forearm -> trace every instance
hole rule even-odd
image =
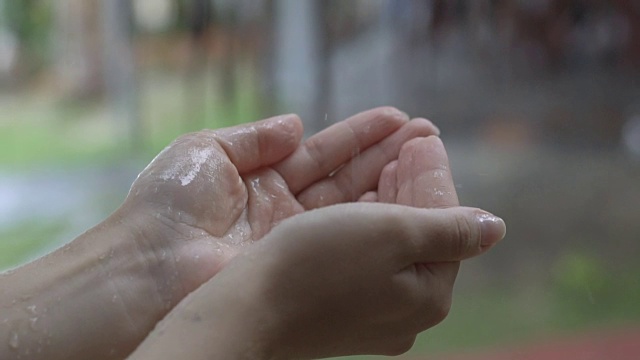
[[[226,269],[182,300],[155,328],[128,360],[166,360],[181,359],[186,360],[241,359],[262,360],[283,358],[275,354],[284,352],[284,346],[279,344],[278,315],[266,302],[262,286],[264,281],[258,272],[251,271],[254,267],[238,267],[233,262]]]
[[[149,280],[151,259],[145,259],[145,254],[137,249],[137,242],[132,239],[133,234],[118,220],[118,215],[114,215],[103,223],[90,230],[62,248],[32,263],[0,276],[0,301],[3,323],[0,329],[0,359],[114,359],[123,358],[134,349],[166,311],[158,293],[156,283]],[[131,307],[141,298],[148,299],[148,307]]]

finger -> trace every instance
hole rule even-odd
[[[241,175],[261,167],[272,165],[290,155],[298,147],[303,134],[302,123],[297,115],[290,114],[270,118],[265,120],[212,131],[212,135],[224,150]]]
[[[397,191],[397,175],[398,161],[394,160],[385,166],[382,171],[379,182],[378,186],[378,190],[379,202],[386,203],[396,203]]]
[[[459,205],[458,199],[453,181],[445,148],[440,138],[433,136],[414,139],[405,144],[400,151],[397,174],[398,178],[398,193],[397,200],[398,204],[424,208],[445,208]]]
[[[383,139],[395,131],[408,121],[407,115],[392,107],[382,107],[359,113],[344,121],[338,123],[311,137],[289,157],[275,167],[288,184],[292,192],[296,194],[318,180],[326,177],[353,157],[357,156],[369,147]]]
[[[425,208],[446,208],[460,205],[458,199],[452,177],[446,151],[442,142],[438,137],[431,136],[426,138],[417,138],[406,143],[400,151],[397,174],[398,178],[398,193],[397,200],[399,204]],[[460,262],[438,263],[422,264],[416,265],[424,268],[429,272],[421,275],[427,276],[432,275],[445,287],[452,288],[460,266]],[[424,281],[425,285],[433,282]]]
[[[382,260],[386,255],[395,260],[386,264],[398,271],[416,263],[448,262],[461,260],[481,254],[504,237],[506,230],[504,222],[499,218],[480,209],[463,207],[456,207],[445,209],[423,209],[393,204],[371,203],[350,203],[325,207],[289,218],[273,229],[271,233],[273,238],[287,238],[280,231],[291,231],[308,239],[315,237],[323,239],[317,243],[328,251],[338,250],[378,257]]]
[[[398,158],[401,147],[410,139],[432,135],[434,131],[433,126],[430,121],[423,119],[416,119],[407,123],[398,130],[383,140],[361,153],[359,157],[355,157],[333,175],[312,185],[298,195],[298,200],[308,209],[321,207],[338,203],[355,201],[364,193],[373,189],[377,186],[383,168],[390,162]]]
[[[503,220],[487,212],[478,209],[462,207],[453,207],[446,209],[429,209],[416,214],[417,229],[422,236],[415,239],[415,243],[406,247],[411,250],[406,254],[409,263],[439,263],[460,261],[481,254],[503,238],[506,232],[506,227]],[[441,271],[447,271],[444,267]],[[436,265],[446,265],[444,264],[432,264]]]
[[[362,195],[358,200],[358,202],[377,202],[378,200],[378,196],[377,192],[373,191],[369,191]]]
[[[245,185],[248,192],[247,220],[251,226],[251,239],[258,240],[271,230],[271,228],[286,218],[305,211],[302,207],[289,192],[283,179],[272,169],[266,168],[247,175],[244,178]]]

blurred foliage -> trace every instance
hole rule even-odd
[[[69,229],[69,223],[63,219],[55,221],[49,221],[44,223],[40,221],[28,221],[16,224],[7,228],[0,228],[0,271],[8,269],[19,265],[51,250],[55,243],[53,240],[60,236]]]
[[[586,323],[594,323],[605,322],[614,320],[621,321],[640,318],[640,309],[637,305],[640,301],[640,269],[626,269],[614,271],[607,268],[600,257],[579,251],[575,251],[564,256],[559,259],[553,272],[554,274],[553,292],[555,307],[555,312],[559,314],[558,321],[560,326],[569,328],[578,327]]]
[[[219,95],[193,94],[190,88],[199,87],[191,82],[185,89],[182,78],[151,73],[144,79],[144,89],[141,95],[142,110],[141,116],[145,135],[143,139],[142,153],[132,155],[132,149],[123,138],[118,136],[120,123],[112,119],[108,110],[101,102],[43,100],[36,94],[18,94],[0,103],[4,111],[0,113],[0,167],[18,169],[42,165],[79,165],[89,163],[109,163],[137,156],[143,161],[150,158],[164,148],[179,135],[207,128],[226,127],[257,119],[260,113],[260,99],[253,85],[251,71],[243,71],[238,80],[236,99],[232,102],[226,102]],[[189,102],[188,97],[201,97],[202,101]]]
[[[0,114],[0,164],[5,168],[9,167],[13,168],[30,167],[34,165],[53,164],[62,165],[72,163],[95,161],[100,159],[117,158],[124,152],[118,145],[116,139],[107,131],[109,126],[94,115],[101,109],[97,105],[81,104],[65,104],[53,102],[40,102],[33,98],[23,97],[3,106],[6,111]]]
[[[15,34],[22,45],[22,49],[25,53],[23,59],[28,61],[27,66],[32,69],[36,69],[44,65],[49,59],[50,54],[49,47],[51,29],[53,22],[52,2],[48,1],[34,0],[27,0],[11,1],[4,2],[6,16],[5,20],[8,28]]]
[[[576,252],[572,252],[560,258],[557,262],[554,273],[556,290],[565,298],[575,298],[582,299],[587,298],[590,302],[594,302],[596,297],[600,297],[606,294],[607,280],[605,270],[601,260],[595,256],[584,253]]]

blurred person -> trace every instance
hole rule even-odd
[[[180,137],[156,157],[138,176],[123,204],[109,218],[59,250],[0,277],[0,303],[2,310],[0,354],[2,359],[122,359],[136,349],[130,359],[272,358],[311,358],[362,353],[397,354],[409,349],[417,333],[438,323],[447,315],[460,260],[483,253],[504,236],[504,222],[483,210],[459,207],[446,156],[435,127],[427,119],[411,119],[394,108],[379,108],[356,115],[309,138],[301,144],[302,124],[294,114],[215,131],[207,130]]]

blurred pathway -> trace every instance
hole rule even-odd
[[[114,210],[126,195],[131,183],[143,165],[121,164],[117,166],[69,168],[52,168],[21,172],[0,172],[0,230],[23,224],[32,224],[52,222],[64,220],[68,224],[74,236],[94,225]]]

